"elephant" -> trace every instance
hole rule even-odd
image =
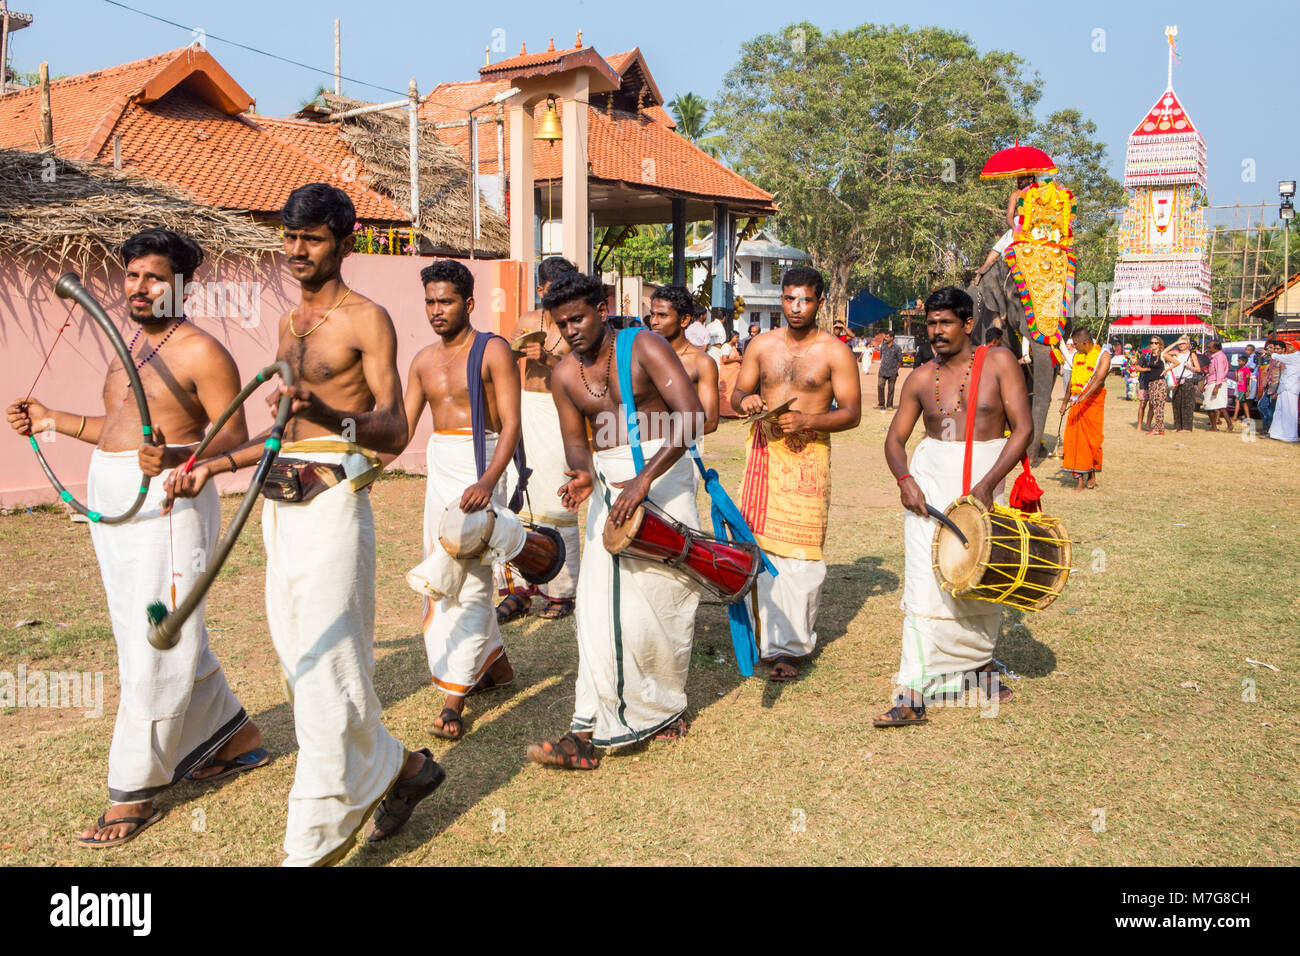
[[[1007,338],[1029,339],[1026,317],[1021,300],[1009,267],[1004,258],[998,257],[994,262],[979,272],[979,283],[968,286],[966,291],[971,295],[974,305],[972,338],[975,343],[983,343],[988,329],[1000,321]],[[1030,396],[1034,431],[1029,446],[1029,455],[1033,464],[1041,461],[1048,452],[1044,445],[1044,433],[1052,401],[1052,393],[1056,375],[1052,360],[1052,348],[1030,340],[1030,361],[1026,375]],[[1008,340],[1010,346],[1018,344]]]

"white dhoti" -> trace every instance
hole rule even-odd
[[[761,660],[771,660],[779,656],[802,657],[809,655],[815,650],[817,639],[815,627],[827,566],[823,560],[812,561],[782,556],[768,550],[765,555],[778,572],[777,577],[762,572],[756,580],[753,595],[747,599],[747,606],[754,621]]]
[[[171,609],[170,589],[175,572],[177,604],[183,600],[202,572],[220,534],[220,501],[215,487],[206,487],[200,497],[176,501],[171,521],[161,513],[168,470],[152,480],[144,505],[130,521],[119,525],[90,524],[90,530],[103,581],[117,650],[121,695],[109,754],[108,785],[112,803],[143,802],[205,761],[248,720],[209,646],[202,603],[181,629],[177,645],[163,652],[148,644],[146,606],[159,600]],[[88,478],[87,500],[89,508],[111,516],[126,510],[137,496],[141,481],[137,451],[109,453],[97,450],[93,452]]]
[[[904,514],[905,572],[902,608],[905,612],[901,656],[895,683],[928,696],[963,690],[962,674],[990,664],[1001,623],[1001,606],[984,601],[954,597],[940,588],[931,557],[931,544],[937,522],[908,511]],[[965,442],[959,441],[944,442],[927,437],[916,446],[909,469],[929,504],[942,511],[961,495]],[[988,473],[1005,445],[1006,438],[972,443],[972,485]],[[1000,488],[994,500],[1006,505],[1006,494]]]
[[[665,566],[639,559],[611,555],[603,546],[603,532],[608,511],[621,490],[610,486],[636,475],[630,446],[619,446],[594,453],[595,487],[590,497],[584,549],[575,606],[579,661],[572,731],[593,733],[593,744],[603,747],[627,744],[652,735],[685,711],[685,692],[699,591],[684,575]],[[648,499],[666,513],[693,528],[698,528],[695,468],[689,457],[685,455],[651,485]],[[646,461],[661,448],[661,439],[641,444]]]
[[[1203,411],[1223,410],[1227,407],[1229,394],[1229,384],[1225,381],[1220,383],[1206,384],[1203,393]]]
[[[290,694],[299,752],[290,796],[285,841],[286,865],[327,865],[341,858],[402,767],[406,750],[382,725],[380,703],[373,686],[374,661],[375,537],[368,488],[356,489],[346,480],[303,503],[266,500],[261,517],[267,558],[266,599],[269,628]],[[285,455],[343,466],[348,477],[363,480],[372,465],[362,454],[313,450],[313,446],[341,446],[341,438],[295,442],[284,447]]]
[[[465,561],[465,576],[457,597],[433,602],[425,598],[423,625],[424,641],[434,685],[450,694],[465,695],[505,651],[496,617],[491,565]],[[471,433],[433,432],[427,447],[427,475],[424,520],[424,557],[442,549],[438,539],[439,522],[447,505],[459,502],[466,488],[478,481]],[[494,490],[493,503],[504,508],[506,483],[503,477]],[[495,454],[497,436],[490,432],[486,437],[485,463]]]
[[[570,480],[564,473],[567,467],[564,445],[554,400],[549,393],[538,393],[525,390],[521,394],[521,423],[526,460],[532,474],[529,480],[528,495],[520,517],[556,529],[562,537],[566,550],[565,565],[551,581],[538,587],[538,591],[551,600],[563,600],[575,598],[580,558],[580,537],[577,515],[564,509],[558,495],[558,489]]]
[[[1269,434],[1269,438],[1289,442],[1296,442],[1300,437],[1297,424],[1300,400],[1300,351],[1271,356],[1273,360],[1282,365],[1278,389],[1274,402],[1274,412]]]

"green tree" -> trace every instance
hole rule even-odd
[[[854,275],[887,295],[924,289],[941,280],[958,281],[965,266],[982,261],[1005,208],[1006,184],[980,182],[977,174],[993,148],[1011,144],[1040,95],[1039,79],[1022,75],[1023,61],[1010,52],[980,53],[966,36],[941,29],[864,25],[839,34],[803,22],[747,41],[736,66],[727,75],[714,120],[729,137],[738,170],[778,197],[782,209],[775,226],[786,241],[807,250],[828,278],[829,318],[844,315]]]
[[[708,102],[691,92],[685,92],[666,103],[677,124],[677,132],[715,159],[720,159],[725,137],[713,135],[716,131],[714,121],[709,115]]]

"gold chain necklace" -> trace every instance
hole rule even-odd
[[[442,363],[437,366],[440,369],[445,369],[451,365],[459,354],[475,337],[475,332],[471,329],[460,346],[455,349],[451,356]]]
[[[812,337],[813,341],[808,345],[802,353],[796,353],[790,348],[789,339],[788,328],[783,330],[783,342],[785,349],[790,356],[798,358],[806,356],[811,349],[816,345],[820,334],[820,330],[816,330]]]
[[[308,336],[319,328],[329,317],[351,294],[351,290],[347,289],[343,295],[333,307],[329,309],[317,324],[307,331],[299,334],[294,326],[294,318],[297,308],[292,309],[290,313],[290,329],[292,334],[300,339]]]

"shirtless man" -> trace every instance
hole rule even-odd
[[[428,319],[439,341],[422,349],[411,362],[405,400],[408,429],[413,436],[426,404],[431,408],[434,431],[428,443],[424,538],[425,557],[440,547],[438,533],[443,511],[455,500],[466,514],[506,504],[505,471],[521,438],[519,373],[515,357],[504,339],[475,331],[469,322],[474,306],[474,277],[463,264],[444,259],[425,267],[420,274]],[[492,566],[473,562],[458,596],[433,603],[426,598],[423,632],[434,685],[447,693],[442,711],[431,729],[436,736],[456,740],[463,734],[463,708],[466,695],[511,683],[514,674],[503,645],[493,605]],[[477,336],[487,336],[473,384],[485,398],[484,420],[479,423],[485,446],[483,465],[477,462],[471,409],[468,360],[477,354],[473,345]]]
[[[999,684],[992,655],[1001,620],[1000,604],[954,597],[939,588],[932,565],[931,546],[935,524],[926,511],[927,502],[942,511],[961,495],[967,418],[971,408],[971,381],[974,351],[971,341],[973,303],[968,293],[951,286],[932,293],[925,302],[928,336],[935,358],[914,370],[903,386],[900,403],[885,440],[886,461],[899,486],[904,515],[906,565],[903,602],[905,615],[901,657],[893,707],[872,721],[879,728],[925,723],[925,699],[964,689],[963,683],[976,676],[989,700],[1005,701],[1011,690]],[[998,346],[986,352],[975,395],[970,494],[990,508],[995,500],[1005,504],[1004,476],[1021,460],[1033,434],[1028,394],[1014,354]],[[924,419],[926,438],[916,446],[909,471],[905,447],[919,417]]]
[[[408,440],[408,428],[396,364],[396,334],[386,310],[343,285],[339,267],[353,247],[355,211],[349,196],[329,184],[313,183],[294,189],[281,212],[288,272],[301,284],[301,302],[280,318],[277,358],[290,364],[296,385],[280,385],[267,401],[292,396],[292,412],[278,466],[287,460],[313,463],[312,473],[328,473],[327,488],[309,497],[314,483],[304,480],[301,500],[267,499],[261,517],[267,558],[266,591],[269,628],[290,695],[299,750],[285,836],[286,865],[331,865],[342,859],[376,804],[372,842],[393,835],[409,818],[416,804],[440,784],[446,775],[426,748],[410,754],[382,725],[380,703],[373,686],[375,539],[368,485],[380,472],[379,454],[400,454]],[[254,464],[260,457],[264,434],[228,456],[209,458],[172,486],[179,495],[195,495],[214,474]]]
[[[758,335],[746,349],[731,403],[745,415],[757,415],[793,399],[793,405],[777,417],[754,421],[747,442],[747,461],[740,509],[760,545],[778,571],[777,575],[760,575],[756,584],[757,602],[748,604],[760,642],[760,658],[771,663],[770,680],[781,682],[797,677],[797,660],[812,654],[816,644],[815,625],[826,568],[821,550],[826,536],[830,486],[830,433],[856,428],[861,416],[860,376],[852,351],[842,342],[817,326],[817,315],[824,302],[824,278],[815,268],[799,267],[788,270],[782,278],[782,306],[787,326]]]
[[[186,623],[177,646],[162,652],[148,644],[145,606],[160,599],[174,607],[195,583],[190,554],[208,554],[218,542],[221,511],[216,489],[164,516],[164,482],[154,480],[143,506],[131,520],[117,525],[89,525],[106,593],[118,657],[121,695],[108,762],[109,811],[79,837],[81,847],[100,848],[125,844],[162,816],[153,798],[182,777],[207,781],[268,763],[261,734],[235,696],[209,646],[202,604]],[[147,399],[155,443],[140,444],[141,421],[121,359],[113,356],[103,388],[104,416],[50,410],[35,399],[19,400],[8,407],[8,422],[21,435],[51,430],[95,445],[88,478],[87,507],[107,515],[123,512],[137,497],[141,472],[158,478],[183,463],[212,420],[221,416],[241,387],[232,356],[211,336],[189,321],[171,304],[204,259],[202,251],[191,238],[155,227],[132,236],[121,248],[128,316],[138,326],[129,341]],[[218,456],[248,439],[243,410],[234,415],[209,447]],[[174,568],[171,554],[186,556]],[[164,434],[179,444],[164,445]]]
[[[597,747],[625,745],[649,737],[677,740],[687,732],[685,689],[699,590],[682,576],[640,559],[613,556],[602,543],[606,520],[620,528],[646,499],[676,519],[698,529],[695,468],[683,450],[694,440],[704,409],[675,351],[660,336],[632,329],[617,333],[607,324],[604,288],[599,278],[574,273],[555,281],[543,304],[573,351],[554,370],[552,382],[563,435],[569,481],[559,490],[564,506],[574,513],[585,500],[589,506],[576,615],[579,660],[574,713],[570,731],[558,740],[529,746],[527,754],[534,762],[571,769],[594,770],[601,762]],[[641,432],[635,442],[628,436],[626,400]],[[623,393],[620,368],[631,380],[631,396]]]
[[[544,620],[557,620],[573,613],[580,556],[580,538],[576,516],[564,510],[552,492],[566,481],[562,438],[551,390],[551,372],[571,350],[541,307],[520,315],[509,339],[514,341],[527,332],[542,331],[546,337],[544,341],[531,343],[523,348],[524,369],[521,408],[525,454],[532,473],[528,508],[537,509],[520,513],[525,519],[554,528],[560,533],[566,548],[565,568],[538,592],[549,602],[537,615]],[[576,267],[564,258],[553,256],[542,261],[538,268],[537,298],[541,301],[554,281],[566,274],[577,272]],[[498,605],[497,618],[500,624],[527,613],[532,606],[529,594],[513,591]]]
[[[649,328],[668,340],[689,376],[705,412],[704,434],[712,433],[717,429],[719,417],[718,365],[704,350],[692,344],[686,339],[684,332],[691,319],[695,304],[687,288],[677,285],[662,286],[652,295]]]

